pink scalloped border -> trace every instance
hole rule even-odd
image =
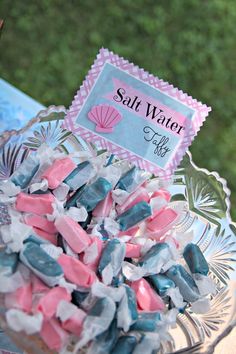
[[[187,150],[191,144],[211,110],[211,108],[188,95],[167,82],[152,75],[127,60],[115,54],[107,49],[101,48],[96,58],[82,85],[76,94],[63,123],[63,127],[75,133],[79,133],[82,138],[89,142],[93,143],[99,147],[107,150],[123,159],[127,159],[137,165],[141,168],[149,171],[163,178],[169,178],[178,166]],[[157,89],[181,102],[187,106],[195,110],[195,114],[192,123],[192,127],[184,137],[170,162],[164,171],[157,166],[124,149],[117,145],[106,140],[100,136],[75,123],[76,118],[98,77],[106,62],[108,62]]]

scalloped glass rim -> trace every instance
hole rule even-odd
[[[172,339],[161,348],[161,353],[211,353],[219,341],[226,336],[235,324],[236,319],[235,315],[236,301],[235,297],[236,281],[236,238],[236,225],[231,221],[230,210],[230,191],[227,186],[226,180],[216,172],[210,172],[206,169],[196,166],[189,151],[187,152],[175,174],[171,188],[173,207],[178,207],[178,201],[186,200],[189,204],[184,217],[177,226],[179,232],[194,229],[197,234],[196,241],[202,249],[210,264],[211,276],[217,281],[218,295],[211,300],[212,306],[210,312],[204,315],[194,315],[188,309],[184,315],[179,315],[177,328],[170,331]],[[64,106],[51,106],[39,112],[36,117],[30,120],[26,127],[18,131],[7,131],[0,137],[0,179],[1,177],[1,158],[5,148],[10,146],[9,155],[11,152],[11,140],[27,149],[37,149],[44,140],[48,143],[58,147],[64,151],[69,152],[75,149],[94,149],[91,145],[61,128],[59,123],[67,111]],[[10,166],[4,166],[4,174],[8,168],[15,169],[19,153],[14,155],[16,164]],[[7,332],[16,340],[16,336],[8,330]]]

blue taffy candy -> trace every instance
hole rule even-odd
[[[113,239],[108,241],[102,253],[98,267],[98,271],[101,276],[102,276],[103,280],[106,284],[111,284],[113,278],[118,275],[119,272],[121,268],[122,262],[125,256],[125,244],[121,242],[117,239]],[[107,269],[109,269],[108,274],[108,279],[107,279],[105,274]]]
[[[141,201],[121,214],[117,217],[117,222],[119,223],[121,231],[125,231],[134,226],[151,215],[152,213],[151,208],[149,204],[143,201]]]
[[[6,249],[0,249],[0,273],[4,273],[5,275],[9,275],[13,274],[16,270],[18,262],[18,254],[16,253],[6,253]]]
[[[198,273],[206,276],[207,275],[209,271],[209,267],[207,262],[203,254],[197,244],[189,243],[185,248],[183,254],[183,256],[190,269],[193,274]]]
[[[112,186],[110,182],[104,178],[103,177],[99,177],[95,182],[89,185],[86,185],[81,191],[78,196],[76,201],[77,205],[79,204],[83,205],[86,209],[87,211],[91,211],[96,207],[99,202],[103,200],[112,188]]]
[[[185,269],[183,266],[179,265],[175,265],[168,269],[166,273],[166,275],[172,280],[173,280],[176,285],[179,289],[180,292],[183,297],[184,300],[189,302],[193,302],[197,301],[200,297],[200,295],[197,287],[195,282],[191,276]]]
[[[130,192],[129,187],[133,184],[134,180],[134,177],[137,171],[137,167],[135,166],[134,166],[123,175],[118,182],[116,188],[117,188]]]
[[[20,253],[20,260],[38,276],[42,280],[49,286],[53,286],[57,285],[59,281],[63,276],[63,271],[61,267],[58,262],[47,254],[40,246],[33,242],[26,242]]]
[[[37,157],[35,156],[31,157],[33,156],[30,155],[23,161],[19,167],[13,174],[10,179],[14,184],[18,186],[22,189],[26,188],[34,176],[37,171],[39,167],[39,161]]]
[[[94,170],[92,165],[89,161],[85,161],[81,163],[69,174],[69,176],[63,181],[71,188],[69,189],[74,191],[81,187],[88,182],[93,171]]]
[[[24,244],[30,242],[32,242],[40,246],[42,244],[46,244],[50,243],[46,240],[38,236],[31,234],[33,235],[29,235],[23,242]]]
[[[175,287],[175,283],[169,278],[166,275],[162,274],[154,274],[156,275],[152,275],[148,276],[148,278],[156,291],[157,291],[160,296],[165,296],[168,289],[173,288]]]
[[[85,185],[81,187],[67,200],[67,201],[65,205],[66,210],[67,209],[71,207],[76,207],[77,205],[77,200],[80,195],[82,191],[85,187]]]
[[[161,318],[160,313],[156,312],[146,312],[148,313],[142,312],[144,313],[140,313],[136,322],[131,326],[130,330],[140,331],[147,332],[155,332],[157,328],[157,324],[160,320]]]
[[[146,269],[151,271],[156,270],[156,273],[161,271],[159,270],[162,270],[158,268],[160,268],[162,264],[161,260],[163,259],[163,261],[167,262],[171,259],[171,254],[169,249],[169,245],[166,243],[158,243],[154,245],[153,245],[147,253],[142,257],[141,258],[139,262],[139,265],[146,268]]]
[[[116,319],[114,319],[107,330],[96,337],[90,348],[90,353],[97,354],[112,353],[112,349],[117,341],[120,331],[117,327],[117,323]]]
[[[126,336],[121,336],[118,340],[115,346],[112,351],[112,354],[131,354],[133,351],[137,343],[137,340],[135,336],[128,335]]]
[[[122,298],[119,304],[117,311],[117,317],[118,327],[123,329],[126,333],[127,332],[132,324],[137,320],[138,316],[137,305],[136,296],[134,290],[127,285],[125,284],[121,286],[125,289],[125,294]]]
[[[72,295],[71,293],[72,297],[72,303],[79,307],[81,307],[82,302],[86,299],[89,293],[90,292],[84,292],[77,290],[73,290]]]

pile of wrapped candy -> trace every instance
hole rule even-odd
[[[123,160],[118,160],[106,153],[94,154],[87,150],[66,155],[43,145],[38,151],[29,155],[8,180],[0,184],[0,236],[0,291],[3,295],[6,320],[9,327],[15,331],[39,335],[50,349],[65,353],[68,343],[73,343],[74,353],[85,347],[88,353],[136,354],[157,351],[163,341],[170,339],[168,332],[169,326],[175,326],[178,313],[191,306],[191,311],[200,312],[209,310],[209,297],[216,289],[208,275],[209,267],[199,247],[191,242],[193,237],[192,233],[181,234],[176,231],[175,226],[184,210],[181,203],[173,209],[168,185]]]

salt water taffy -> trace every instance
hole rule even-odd
[[[59,263],[54,259],[47,254],[40,246],[33,242],[28,242],[24,244],[24,245],[20,253],[20,259],[28,268],[32,270],[32,272],[45,282],[50,287],[57,285],[59,281],[63,276],[63,271]]]
[[[206,276],[207,275],[209,271],[209,267],[207,262],[205,258],[198,245],[191,243],[189,243],[185,248],[183,254],[183,256],[185,260],[188,265],[191,272],[201,274]]]
[[[122,265],[122,262],[125,256],[125,244],[121,242],[117,239],[113,239],[108,241],[102,253],[99,263],[98,267],[98,271],[101,276],[103,281],[105,285],[111,284],[113,278],[118,275]]]
[[[138,318],[135,322],[131,327],[130,330],[134,331],[149,332],[155,332],[157,329],[157,325],[160,320],[161,320],[161,316],[159,312],[141,312],[140,314],[139,312]]]
[[[16,204],[15,206],[17,210],[23,212],[34,213],[38,215],[42,215],[51,214],[53,213],[53,208],[52,204],[56,201],[55,200],[54,196],[50,193],[44,194],[27,194],[22,192],[17,195]]]
[[[147,172],[144,171],[139,169],[135,166],[134,166],[123,175],[118,182],[116,188],[118,188],[128,192],[129,193],[133,192],[139,186],[148,178],[148,176]]]
[[[129,354],[133,353],[133,351],[137,343],[138,342],[136,337],[134,336],[128,335],[126,336],[121,336],[118,340],[113,350],[112,349],[112,354]]]
[[[9,327],[13,330],[17,332],[24,332],[29,335],[36,334],[34,333],[39,333],[42,327],[43,321],[43,317],[41,313],[37,313],[34,315],[30,315],[18,309],[11,309],[6,312],[6,320]]]
[[[107,330],[96,337],[92,344],[89,348],[87,354],[96,354],[113,353],[113,349],[118,339],[120,331],[117,327],[117,323],[116,319],[114,319]]]
[[[115,315],[116,309],[115,302],[111,298],[107,297],[108,298],[98,298],[97,300],[88,313],[85,319],[83,324],[83,328],[79,342],[75,345],[74,352],[75,352],[102,333],[106,331],[109,327]]]
[[[64,215],[56,219],[55,223],[55,227],[56,227],[58,231],[68,243],[71,248],[77,253],[81,253],[82,252],[89,246],[91,242],[90,238],[80,225],[71,218],[67,216]]]
[[[81,190],[77,197],[76,201],[77,205],[83,205],[86,209],[87,211],[91,211],[96,207],[99,202],[103,200],[110,191],[111,191],[112,187],[111,183],[104,178],[103,177],[99,177],[95,182],[89,185],[87,185],[83,188]]]
[[[84,252],[83,259],[82,259],[84,264],[85,264],[90,268],[95,271],[97,270],[97,267],[102,253],[103,247],[103,241],[97,237],[95,236],[91,238],[91,244],[88,246]]]
[[[62,328],[60,322],[53,318],[52,319],[48,321],[44,321],[41,329],[40,334],[41,337],[48,347],[48,348],[52,350],[56,350],[58,352],[64,347],[68,341],[69,337],[69,333]]]
[[[170,208],[165,208],[165,209],[161,211],[148,222],[147,227],[149,230],[154,232],[159,231],[166,230],[166,228],[171,227],[171,226],[176,219],[178,214],[172,209]]]
[[[154,288],[158,293],[161,297],[165,296],[168,290],[175,287],[175,283],[169,278],[166,275],[162,274],[157,274],[153,275],[150,275],[148,278],[151,282]]]
[[[140,244],[136,244],[128,243],[127,241],[126,246],[126,252],[125,257],[128,258],[139,258],[141,255],[141,246]]]
[[[20,187],[21,189],[25,189],[29,184],[39,168],[39,160],[36,155],[35,157],[31,155],[27,157],[12,175],[10,179],[15,185]]]
[[[72,295],[72,303],[77,306],[80,307],[81,307],[81,305],[85,299],[86,299],[89,294],[88,290],[86,291],[74,290],[71,295]]]
[[[121,285],[121,287],[123,287],[125,291],[123,296],[119,304],[117,311],[117,326],[127,332],[132,324],[136,321],[138,317],[137,306],[136,298],[134,290],[129,286],[125,284]]]
[[[7,275],[13,274],[16,270],[18,262],[18,254],[16,253],[7,253],[5,248],[1,248],[3,249],[0,249],[0,273]]]
[[[5,297],[4,304],[5,302],[5,307],[8,309],[12,308],[16,308],[28,313],[32,312],[31,311],[32,305],[32,287],[30,283],[28,283],[23,286],[19,288],[14,292],[8,293]]]
[[[131,283],[131,288],[135,291],[137,300],[137,302],[139,309],[146,311],[163,311],[165,307],[165,305],[162,299],[157,294],[145,279],[142,278],[142,279],[135,281]]]
[[[79,260],[65,254],[61,254],[58,259],[58,262],[61,266],[64,272],[65,276],[66,279],[71,282],[79,286],[86,288],[91,287],[91,285],[95,282],[97,278],[95,274],[89,267],[85,265]]]
[[[78,164],[76,168],[70,173],[64,181],[70,188],[70,190],[75,191],[77,190],[85,184],[89,182],[91,178],[95,175],[95,171],[92,165],[89,161],[85,161],[79,164]]]
[[[74,334],[79,337],[81,333],[84,319],[85,319],[86,315],[84,311],[68,301],[62,300],[57,307],[56,317],[60,319],[62,326],[62,328],[69,332]]]
[[[182,296],[183,296],[184,300],[189,302],[193,302],[197,301],[200,297],[200,295],[198,289],[194,280],[191,276],[185,269],[183,266],[179,265],[173,265],[166,273],[166,274],[176,285],[179,289]]]
[[[41,297],[37,305],[37,310],[43,313],[44,319],[48,320],[50,319],[56,314],[58,305],[62,300],[69,301],[71,300],[71,296],[65,288],[63,287],[57,286],[59,287],[52,288],[51,290]]]
[[[172,254],[169,245],[166,243],[156,243],[156,244],[152,246],[148,252],[139,260],[139,264],[143,269],[147,270],[147,274],[155,274],[160,273],[164,265],[171,260],[172,260]]]
[[[42,239],[51,243],[56,246],[57,244],[57,235],[55,234],[49,233],[44,230],[41,229],[36,227],[33,227],[33,232],[34,230],[35,235],[37,235]]]
[[[122,205],[118,205],[116,208],[117,212],[120,214],[122,213],[136,204],[142,201],[144,201],[148,203],[150,199],[149,195],[145,188],[141,187],[131,194],[130,195]]]
[[[152,214],[150,205],[148,203],[141,201],[132,207],[128,209],[123,213],[119,215],[116,219],[120,226],[120,230],[123,231],[127,230],[131,228],[140,222],[147,218]]]
[[[105,199],[98,203],[94,210],[92,211],[92,215],[96,217],[108,217],[111,211],[113,204],[113,200],[111,194],[111,192],[109,192],[105,198]]]
[[[55,160],[52,165],[47,168],[44,172],[41,177],[42,179],[46,179],[48,183],[48,188],[53,189],[57,188],[70,173],[77,167],[75,163],[73,162],[71,158],[67,157],[64,158]]]
[[[46,219],[48,218],[38,215],[29,214],[24,216],[24,222],[28,225],[38,228],[48,233],[53,234],[57,232],[57,230],[53,222],[48,220]]]

